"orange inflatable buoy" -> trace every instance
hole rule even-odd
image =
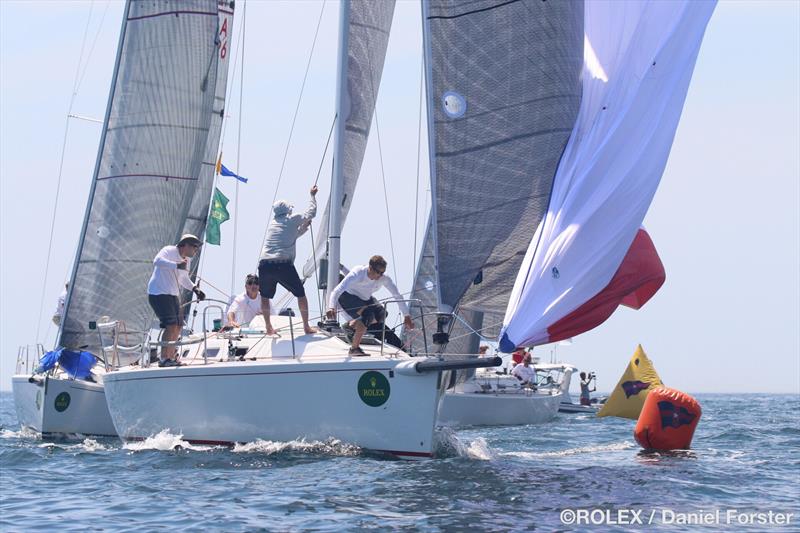
[[[661,386],[655,388],[650,391],[643,405],[634,433],[635,440],[646,450],[667,450],[686,449],[690,447],[694,432],[702,413],[700,405],[693,397],[677,390]]]

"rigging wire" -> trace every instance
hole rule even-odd
[[[326,0],[323,0],[314,36],[298,98],[286,145],[284,152],[280,169],[275,188],[275,192],[271,204],[272,206],[276,200],[285,167],[286,161],[301,103],[308,75],[324,12]],[[268,214],[261,246],[258,251],[260,256],[261,249],[266,241],[267,233],[272,219],[270,210]]]
[[[242,110],[244,70],[246,18],[247,2],[243,3],[242,27],[241,54],[242,62],[240,70],[239,98],[238,121],[237,144],[236,169],[236,174],[239,175],[241,171],[240,166],[241,135],[242,119]],[[231,278],[231,294],[235,294],[236,255],[238,228],[238,213],[240,181],[237,178],[235,186],[234,215],[234,223]]]
[[[91,1],[89,13],[83,35],[75,77],[66,120],[61,150],[57,181],[56,192],[54,202],[49,235],[47,258],[45,264],[45,270],[36,329],[36,334],[35,339],[38,339],[40,334],[42,317],[51,257],[56,218],[60,194],[65,156],[65,150],[67,142],[70,120],[69,116],[72,112],[77,93],[80,78],[81,66],[93,10],[94,0]]]
[[[378,117],[377,104],[376,102],[375,109],[375,122],[380,164],[386,213],[387,219],[388,234],[390,243],[390,248],[392,256],[392,263],[394,275],[394,279],[398,280],[397,271],[397,262],[395,256],[395,250],[391,225],[391,221],[386,182],[382,152],[382,148]]]
[[[101,16],[97,31],[95,35],[91,46],[87,55],[86,62],[83,71],[80,76],[80,79],[75,89],[77,91],[81,86],[87,72],[89,63],[96,45],[103,26],[104,21],[109,8],[112,2],[109,0],[106,4],[105,8]]]

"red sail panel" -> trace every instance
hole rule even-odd
[[[548,328],[549,342],[555,342],[569,338],[593,329],[607,320],[620,304],[639,310],[662,286],[666,277],[664,267],[649,235],[644,229],[640,228],[622,262],[609,284],[599,293],[572,312]]]

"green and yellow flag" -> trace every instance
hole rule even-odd
[[[219,189],[215,188],[212,200],[210,213],[206,231],[206,243],[220,246],[221,236],[220,225],[225,221],[229,220],[230,216],[226,207],[229,200]]]
[[[612,416],[628,418],[636,420],[639,416],[649,391],[658,386],[663,385],[660,378],[654,368],[652,363],[639,344],[623,375],[613,390],[609,398],[597,414],[598,417],[607,416]]]

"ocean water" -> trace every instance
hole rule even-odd
[[[142,531],[167,530],[246,531],[348,531],[377,528],[429,531],[638,531],[643,530],[688,531],[750,530],[800,531],[800,395],[696,395],[704,410],[690,451],[671,454],[643,453],[632,439],[633,421],[563,413],[546,425],[499,428],[479,428],[440,432],[439,458],[415,462],[380,458],[339,442],[257,442],[230,448],[193,446],[170,434],[155,435],[147,441],[124,445],[119,440],[80,438],[46,442],[19,430],[10,393],[0,394],[0,531]],[[773,524],[767,513],[794,513],[789,525]],[[571,519],[570,511],[583,511],[580,524]],[[680,524],[694,515],[702,524]]]

